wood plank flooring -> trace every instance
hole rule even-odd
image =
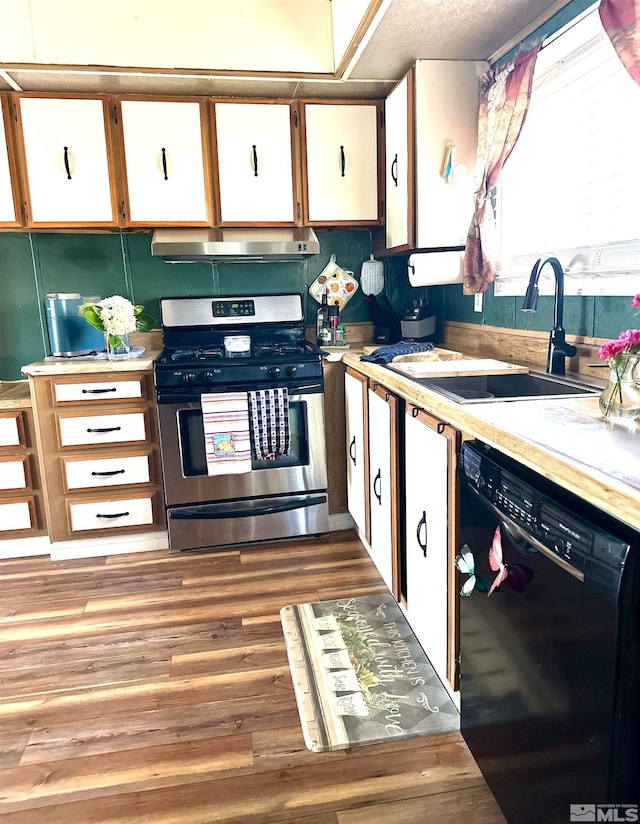
[[[361,747],[342,752],[313,754],[304,747],[279,617],[284,605],[384,591],[384,585],[363,547],[352,533],[340,533],[324,539],[182,555],[154,552],[61,562],[38,558],[0,561],[0,818],[4,824],[106,824],[248,822],[318,824],[447,824],[463,820],[478,824],[502,824],[504,820],[459,733]]]

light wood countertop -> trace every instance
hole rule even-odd
[[[28,381],[4,381],[0,382],[0,409],[31,408],[31,402],[30,393]]]
[[[160,354],[160,350],[146,350],[141,357],[128,360],[112,361],[105,359],[68,359],[63,360],[57,359],[46,359],[23,366],[21,370],[24,375],[32,376],[80,375],[88,375],[98,373],[151,371],[153,360]]]
[[[400,396],[431,413],[465,434],[479,439],[541,474],[613,516],[640,530],[640,422],[620,423],[605,420],[599,412],[597,396],[566,399],[507,401],[480,404],[459,404],[385,367],[361,361],[356,353],[350,353],[343,358],[344,364],[357,370]]]

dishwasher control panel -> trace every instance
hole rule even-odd
[[[460,472],[464,480],[481,499],[490,504],[498,517],[502,514],[508,530],[509,522],[516,527],[524,543],[528,537],[539,542],[577,570],[589,577],[599,579],[608,585],[615,585],[622,571],[630,545],[580,514],[581,503],[578,499],[571,506],[570,495],[547,479],[517,464],[488,446],[464,442],[461,453]]]

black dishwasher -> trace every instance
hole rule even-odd
[[[460,545],[456,565],[459,571],[460,607],[460,685],[462,733],[509,824],[581,821],[637,821],[635,806],[640,789],[640,697],[638,667],[639,645],[640,535],[537,473],[532,472],[478,441],[463,444],[460,460]]]

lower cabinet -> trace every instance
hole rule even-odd
[[[361,538],[368,543],[370,539],[369,500],[369,459],[367,405],[368,379],[347,367],[345,377],[346,448],[347,452],[346,461],[347,505]]]
[[[0,540],[37,536],[45,533],[41,493],[33,427],[32,410],[27,407],[0,411]]]
[[[369,480],[370,538],[368,547],[370,554],[389,590],[398,599],[400,594],[399,546],[399,519],[398,496],[399,480],[397,444],[398,436],[398,398],[374,383],[368,391],[369,469]]]
[[[408,403],[404,421],[404,461],[405,483],[404,514],[404,566],[402,601],[409,624],[442,681],[447,681],[457,690],[455,660],[457,656],[456,647],[457,608],[455,567],[456,527],[456,457],[459,450],[459,432]]]
[[[152,373],[107,370],[89,375],[31,376],[30,381],[39,441],[50,539],[54,542],[77,538],[98,537],[106,532],[121,533],[144,532],[165,526],[155,399]]]

